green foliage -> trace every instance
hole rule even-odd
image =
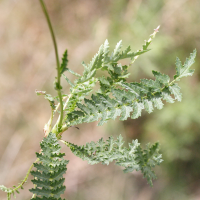
[[[54,87],[57,92],[57,96],[53,97],[44,91],[36,91],[37,95],[42,95],[49,101],[51,108],[51,116],[44,129],[45,136],[40,145],[41,149],[40,153],[36,153],[38,159],[33,164],[30,168],[25,178],[19,185],[13,189],[0,186],[0,189],[6,192],[9,200],[11,195],[18,191],[26,181],[30,172],[34,176],[33,183],[35,187],[29,190],[33,193],[32,200],[62,200],[60,196],[65,190],[63,175],[66,173],[68,161],[63,158],[65,154],[60,152],[61,147],[57,140],[62,138],[62,133],[72,126],[90,122],[99,121],[98,125],[102,125],[111,119],[115,120],[118,117],[123,121],[130,117],[135,119],[141,116],[143,109],[149,113],[153,112],[154,108],[161,109],[164,107],[163,101],[174,103],[175,100],[182,101],[182,96],[177,81],[184,77],[190,76],[195,72],[189,68],[194,62],[196,54],[196,49],[192,52],[183,65],[178,57],[176,60],[176,74],[171,82],[169,76],[156,71],[151,71],[156,79],[141,79],[140,82],[127,82],[127,78],[131,75],[128,70],[139,56],[149,51],[149,46],[158,31],[159,27],[156,28],[142,47],[142,49],[135,52],[129,46],[122,50],[122,41],[119,41],[112,52],[110,54],[108,39],[101,45],[98,52],[89,64],[82,63],[84,68],[83,75],[78,74],[67,67],[68,62],[68,58],[67,50],[64,52],[61,65],[59,61],[57,46],[52,26],[43,0],[40,0],[41,5],[49,26],[54,45],[57,65],[57,77],[55,78]],[[156,178],[155,172],[151,169],[163,161],[159,149],[159,143],[153,145],[147,144],[143,151],[137,140],[133,140],[127,148],[123,146],[124,142],[120,134],[116,141],[112,136],[105,142],[102,138],[97,142],[92,142],[82,146],[78,146],[67,141],[59,140],[67,145],[76,156],[88,161],[89,164],[98,164],[96,163],[108,164],[113,161],[118,165],[124,167],[124,172],[141,171],[143,175],[151,186],[153,185],[152,180]],[[60,78],[63,76],[70,86],[70,90],[69,94],[63,94]],[[68,72],[77,77],[73,83],[63,72]],[[122,65],[119,61],[125,59],[131,59],[128,64]],[[52,126],[54,116],[57,111],[59,116],[53,127]],[[99,77],[96,74],[99,69],[105,74]],[[100,88],[95,93],[97,82]],[[31,171],[33,165],[37,170]]]
[[[107,164],[107,165],[111,162],[115,161],[116,165],[124,167],[124,172],[141,171],[146,179],[147,178],[149,184],[153,187],[152,180],[157,177],[152,169],[155,165],[159,165],[163,160],[161,155],[158,151],[159,144],[157,142],[153,145],[147,144],[146,149],[142,150],[137,140],[133,140],[132,143],[129,143],[129,148],[123,147],[124,142],[123,138],[120,134],[117,139],[118,140],[114,140],[112,136],[105,142],[102,137],[98,142],[85,143],[87,144],[84,146],[78,146],[69,142],[64,142],[71,150],[74,154],[84,160],[87,160],[89,164],[96,164],[101,162],[103,164]]]
[[[13,189],[15,189],[15,186],[13,186],[14,188],[12,189],[13,188],[8,188],[3,185],[0,185],[0,190],[2,190],[2,191],[7,193],[7,199],[10,200],[11,198],[11,193],[16,199],[16,195],[15,192],[20,193],[19,192],[17,189],[16,191]]]
[[[63,178],[63,174],[66,173],[67,168],[66,167],[68,161],[63,159],[64,153],[60,153],[61,146],[59,144],[56,137],[54,133],[49,133],[49,135],[45,138],[43,140],[40,145],[41,147],[41,151],[40,153],[36,153],[38,160],[39,158],[39,163],[34,163],[34,167],[36,168],[36,171],[31,171],[31,174],[35,177],[32,181],[35,186],[34,188],[30,189],[30,191],[36,195],[38,195],[37,196],[31,199],[36,200],[48,200],[46,199],[53,200],[61,200],[60,196],[63,192],[64,194],[65,187],[63,184],[65,179]]]
[[[135,119],[141,116],[142,110],[144,109],[149,113],[153,112],[154,108],[161,109],[163,108],[163,100],[170,103],[174,103],[174,100],[181,101],[182,97],[179,85],[174,81],[179,81],[182,77],[191,76],[195,70],[190,70],[191,65],[194,63],[194,59],[196,55],[196,49],[193,52],[182,67],[180,61],[176,62],[176,74],[171,82],[169,76],[156,71],[152,72],[156,80],[141,79],[139,83],[135,82],[129,83],[125,79],[130,75],[127,70],[129,66],[118,64],[117,61],[121,59],[128,58],[134,59],[135,56],[146,52],[147,45],[143,45],[143,50],[135,53],[131,52],[130,45],[125,51],[121,51],[122,42],[120,41],[116,46],[110,57],[108,47],[109,44],[107,40],[100,48],[98,52],[88,66],[84,64],[85,71],[83,72],[83,76],[76,80],[74,85],[71,84],[71,93],[67,101],[70,106],[66,106],[64,120],[67,127],[84,123],[85,122],[89,123],[100,120],[98,125],[102,125],[106,122],[111,119],[115,120],[117,116],[120,116],[120,120],[125,120],[129,117]],[[96,82],[100,83],[100,90],[94,94],[92,94],[90,100],[84,97],[90,93]],[[105,78],[104,76],[95,78],[95,74],[98,69],[104,70],[108,72],[108,76]],[[85,102],[82,102],[83,98]]]
[[[67,161],[57,159],[64,155],[62,154],[57,154],[60,149],[56,137],[60,139],[63,132],[72,126],[87,122],[88,123],[100,120],[98,125],[102,125],[106,122],[111,119],[115,120],[119,116],[122,121],[126,120],[129,116],[133,119],[140,117],[143,109],[149,113],[153,112],[154,108],[161,109],[164,107],[163,100],[170,103],[174,103],[176,99],[181,102],[182,96],[179,85],[175,82],[180,80],[182,77],[191,76],[195,70],[189,70],[197,53],[195,49],[183,66],[178,58],[176,62],[176,74],[171,82],[169,76],[153,70],[152,72],[156,80],[146,79],[142,79],[138,82],[128,83],[126,79],[130,76],[128,69],[138,56],[148,51],[148,47],[158,30],[157,28],[145,44],[142,49],[136,52],[132,52],[129,45],[124,51],[121,50],[122,46],[122,41],[118,42],[113,52],[109,55],[109,44],[107,40],[100,47],[98,52],[93,58],[91,62],[87,65],[83,62],[84,71],[82,76],[67,68],[67,51],[64,53],[60,69],[60,73],[70,85],[70,94],[62,94],[62,98],[67,100],[55,106],[54,102],[57,98],[42,92],[50,103],[52,110],[52,116],[46,129],[48,137],[41,143],[42,153],[36,155],[41,163],[33,163],[37,170],[30,173],[36,178],[32,181],[36,186],[36,188],[29,190],[45,199],[49,198],[54,199],[60,198],[60,194],[64,192],[65,187],[62,185],[64,181],[63,174],[66,170],[65,166]],[[137,140],[133,141],[129,144],[129,148],[123,147],[124,142],[121,135],[115,140],[111,136],[106,142],[101,139],[96,143],[94,142],[88,143],[84,146],[78,146],[69,142],[61,141],[67,145],[76,156],[88,161],[89,164],[98,164],[96,163],[108,164],[113,161],[118,165],[124,167],[124,172],[141,171],[143,175],[151,186],[153,185],[152,181],[156,178],[155,172],[151,169],[162,162],[162,157],[159,153],[159,143],[153,145],[147,144],[143,151]],[[59,115],[57,122],[51,131],[52,119],[60,104],[63,104],[63,108],[59,114],[63,113],[63,121]],[[66,70],[77,77],[73,84],[63,73]],[[132,61],[127,65],[121,65],[118,61],[129,57]],[[99,77],[95,77],[97,69],[108,73],[105,75]],[[99,83],[99,90],[94,93],[94,87]],[[62,121],[60,130],[57,128],[60,121]],[[55,154],[56,160],[52,163]],[[42,199],[38,196],[33,199]],[[85,98],[91,94],[90,98]]]
[[[62,74],[67,70],[68,58],[67,60],[68,53],[67,55],[67,50],[66,50],[63,55],[62,62],[60,68],[60,74]]]
[[[179,58],[176,59],[176,76],[175,74],[174,79],[177,79],[178,80],[183,77],[192,76],[194,72],[195,71],[190,69],[190,68],[193,63],[194,65],[195,60],[194,60],[196,56],[196,50],[194,50],[192,54],[191,54],[189,58],[187,58],[183,66]]]
[[[84,71],[82,76],[74,72],[68,68],[66,68],[67,71],[78,77],[73,83],[64,75],[63,75],[71,87],[70,88],[70,93],[64,105],[64,109],[65,115],[63,121],[64,125],[61,130],[63,131],[72,125],[80,124],[86,122],[91,122],[99,120],[101,118],[99,125],[103,125],[108,119],[114,119],[121,114],[121,120],[126,120],[133,108],[133,101],[132,106],[130,101],[125,100],[129,98],[134,101],[135,96],[133,92],[129,91],[121,91],[124,89],[122,85],[126,83],[126,78],[128,78],[130,74],[128,71],[128,69],[131,65],[138,57],[140,55],[148,51],[149,51],[148,47],[158,31],[159,26],[150,37],[148,41],[143,45],[142,50],[139,50],[136,52],[131,51],[131,47],[129,46],[123,51],[121,50],[122,46],[122,41],[118,42],[113,52],[109,56],[109,44],[107,39],[104,44],[100,46],[98,53],[94,56],[91,62],[87,65],[83,62]],[[93,94],[90,99],[84,98],[90,94],[93,90],[97,82],[100,84],[100,89],[95,95]],[[126,58],[130,58],[132,62],[128,65],[124,65],[118,64],[118,61]],[[108,73],[108,75],[106,78],[104,76],[100,77],[95,77],[97,69]],[[141,109],[138,103],[134,103],[134,109],[138,111],[138,115],[136,111],[135,112],[136,117],[140,115],[140,111]],[[108,97],[122,92],[125,96],[117,95],[116,100]],[[66,57],[64,53],[63,60],[64,61]],[[82,100],[84,100],[86,104],[82,104]],[[56,132],[56,129],[53,129],[53,132]]]
[[[19,190],[20,189],[24,189],[23,186],[27,181],[28,177],[30,173],[30,171],[33,166],[33,164],[32,164],[25,177],[18,185],[19,186],[15,186],[14,184],[13,188],[8,188],[3,185],[0,185],[0,190],[2,190],[2,191],[7,193],[7,200],[11,200],[11,195],[13,195],[15,199],[16,197],[16,193],[20,194],[18,193],[20,193]]]

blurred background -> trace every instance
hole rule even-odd
[[[154,188],[150,187],[139,172],[124,174],[121,168],[112,163],[108,166],[99,164],[91,166],[73,155],[65,145],[61,151],[66,153],[66,159],[70,160],[65,178],[66,191],[62,197],[71,200],[200,200],[200,66],[200,0],[101,0],[97,1],[91,0],[80,1],[76,0],[45,0],[50,15],[57,39],[60,57],[67,48],[69,55],[69,68],[81,74],[84,68],[80,64],[83,60],[88,63],[106,38],[110,41],[111,50],[121,38],[125,47],[130,44],[134,51],[141,48],[144,42],[158,25],[162,25],[160,30],[150,47],[151,51],[139,57],[130,70],[132,74],[129,81],[137,81],[141,78],[152,78],[151,70],[157,70],[167,74],[172,78],[175,72],[175,60],[177,55],[183,62],[196,47],[197,51],[196,63],[192,66],[196,73],[191,77],[183,78],[180,83],[183,95],[183,101],[172,104],[166,104],[161,111],[157,110],[151,114],[144,112],[142,117],[135,120],[130,119],[124,122],[118,120],[110,122],[101,127],[96,127],[97,123],[79,125],[79,129],[71,128],[63,134],[64,139],[82,146],[87,142],[96,141],[102,137],[106,139],[112,134],[115,138],[121,133],[128,143],[133,139],[138,139],[142,146],[149,142],[154,143],[159,140],[164,161],[160,166],[155,168],[158,179],[154,181]],[[51,94],[56,95],[52,85],[56,75],[54,51],[47,24],[38,1],[16,0],[0,0],[0,7],[0,185],[4,184],[8,187],[16,185],[24,178],[27,171],[36,158],[35,154],[40,148],[39,143],[43,138],[43,128],[50,116],[50,110],[49,103],[41,96],[35,95],[35,89],[44,90]],[[33,187],[30,176],[22,191],[17,195],[17,199],[24,200],[30,199],[32,194],[27,190]],[[6,200],[5,193],[0,192],[0,200]],[[68,91],[68,86],[63,80],[64,92]],[[74,76],[68,76],[72,81]]]

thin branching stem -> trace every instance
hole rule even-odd
[[[19,185],[14,189],[12,190],[15,191],[21,188],[25,182],[26,182],[31,171],[34,165],[34,163],[38,162],[39,160],[40,159],[36,159],[36,160],[30,167],[25,177]]]
[[[53,42],[55,52],[57,67],[57,90],[60,103],[60,115],[58,124],[58,128],[61,128],[62,124],[63,116],[63,103],[61,91],[60,79],[61,75],[60,70],[60,65],[58,53],[58,50],[55,36],[48,13],[44,2],[42,1],[44,0],[39,0],[45,16],[47,21],[48,25],[51,35]]]
[[[16,192],[21,188],[23,188],[23,185],[26,183],[30,173],[34,165],[34,163],[38,162],[39,161],[38,157],[35,162],[31,165],[25,177],[18,186],[14,187],[13,189],[11,188],[7,188],[7,192],[8,190],[7,195],[7,200],[10,200],[11,198],[11,194],[15,194],[15,192]]]

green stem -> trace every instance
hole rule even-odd
[[[21,183],[22,184],[20,184],[14,189],[12,190],[15,191],[22,187],[22,185],[26,182],[31,171],[34,165],[34,163],[38,162],[39,160],[40,159],[36,159],[36,161],[32,164],[27,173],[24,179]]]
[[[10,200],[11,198],[11,193],[7,193],[7,199]]]
[[[143,49],[139,51],[144,51],[144,47],[145,45],[145,49],[147,49],[149,45],[150,45],[152,41],[155,37],[157,32],[159,32],[160,25],[155,29],[154,30],[154,31],[150,36],[149,40],[146,42],[145,40],[145,44],[144,46],[143,44]],[[133,60],[131,62],[128,66],[129,67],[134,63],[139,56],[139,55],[135,56],[134,56]]]
[[[60,70],[60,66],[58,52],[57,45],[54,32],[51,23],[46,7],[43,1],[44,0],[39,0],[45,16],[47,21],[48,25],[51,35],[53,42],[55,52],[57,67],[57,91],[60,103],[60,117],[58,125],[58,128],[61,128],[62,124],[63,116],[63,103],[61,91],[60,78],[61,77]]]
[[[32,164],[27,173],[25,177],[18,186],[13,189],[9,188],[6,189],[10,191],[7,192],[7,200],[10,200],[11,198],[11,194],[14,194],[16,190],[17,192],[21,187],[22,189],[22,187],[26,182],[31,171],[34,165],[34,163],[38,162],[39,160],[39,158],[37,158],[35,162]]]

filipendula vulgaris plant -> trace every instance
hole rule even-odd
[[[158,31],[159,27],[156,28],[142,47],[142,49],[135,52],[131,51],[130,45],[122,52],[122,41],[119,41],[111,54],[109,50],[109,44],[107,40],[100,47],[98,52],[89,64],[82,63],[84,68],[83,75],[78,74],[67,67],[68,59],[66,50],[63,55],[61,65],[58,56],[57,46],[52,26],[43,0],[39,0],[47,21],[53,41],[55,51],[57,66],[57,76],[54,83],[54,87],[57,92],[57,96],[53,97],[49,94],[43,91],[36,91],[37,95],[42,95],[49,101],[51,108],[51,116],[44,128],[45,135],[43,140],[40,145],[41,149],[39,153],[36,153],[37,159],[32,165],[24,178],[19,185],[12,188],[8,188],[0,185],[0,189],[7,193],[7,199],[11,200],[11,193],[15,196],[15,192],[19,193],[19,188],[23,189],[23,185],[27,180],[30,173],[35,178],[32,180],[34,187],[29,190],[33,193],[32,200],[61,200],[60,196],[65,190],[63,174],[66,173],[68,161],[63,159],[64,153],[60,153],[61,146],[59,142],[64,143],[77,156],[91,164],[98,164],[96,163],[108,164],[113,161],[118,165],[124,167],[124,172],[141,171],[148,183],[152,186],[152,181],[156,176],[152,168],[159,164],[163,161],[162,156],[159,152],[159,144],[147,144],[145,149],[142,149],[138,140],[134,140],[130,143],[128,148],[124,147],[123,137],[120,135],[115,139],[111,136],[106,142],[102,138],[97,142],[92,142],[85,145],[81,146],[62,140],[62,135],[69,127],[78,125],[87,122],[99,121],[98,126],[102,125],[111,119],[115,120],[119,116],[122,121],[126,120],[130,116],[133,120],[140,116],[143,109],[149,113],[153,112],[154,108],[163,109],[163,100],[169,103],[174,103],[175,100],[181,101],[182,97],[177,81],[184,77],[191,76],[195,70],[189,69],[194,62],[196,51],[195,49],[186,60],[183,65],[178,57],[176,60],[176,73],[171,82],[169,76],[153,70],[152,72],[156,80],[142,79],[138,82],[128,83],[126,80],[130,74],[128,70],[139,56],[149,51],[148,47]],[[60,83],[61,77],[63,76],[70,86],[70,94],[63,94],[63,89]],[[68,79],[64,72],[72,73],[76,78],[73,83]],[[118,61],[126,58],[130,58],[130,64],[122,66]],[[102,70],[107,72],[107,76],[95,77],[97,70]],[[59,116],[56,123],[52,125],[55,112],[59,112]],[[94,93],[93,89],[98,82],[100,86],[98,92]],[[35,170],[31,171],[34,166]]]

